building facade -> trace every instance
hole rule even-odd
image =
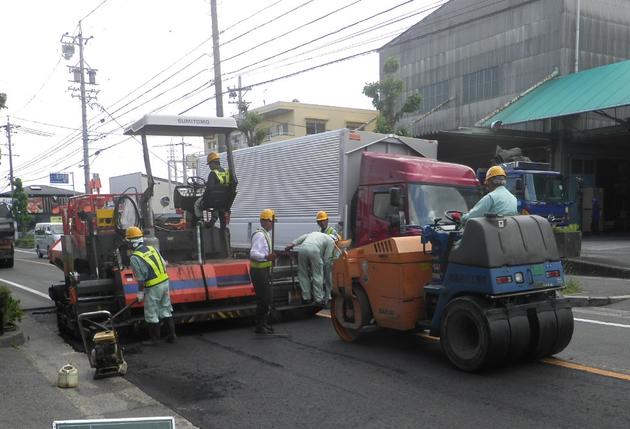
[[[579,191],[580,186],[588,190],[585,195],[599,194],[604,201],[603,214],[605,229],[630,229],[630,203],[624,202],[630,192],[630,133],[627,121],[630,111],[626,105],[605,110],[578,112],[571,115],[524,121],[501,129],[477,128],[489,118],[530,91],[550,80],[581,71],[630,59],[630,3],[626,0],[581,0],[578,16],[578,0],[452,0],[380,49],[380,65],[390,57],[398,58],[400,64],[399,77],[404,80],[407,95],[417,91],[424,97],[421,113],[404,117],[400,124],[409,127],[417,137],[434,138],[439,141],[439,159],[467,164],[474,168],[487,166],[497,145],[507,148],[519,145],[533,160],[551,162],[554,169],[560,171],[569,179],[568,193],[579,219],[585,202]],[[575,88],[575,94],[581,93],[585,88]]]
[[[268,130],[267,137],[263,143],[279,141],[343,128],[355,129],[360,128],[367,131],[374,131],[377,110],[362,109],[301,103],[296,101],[290,102],[281,101],[250,110],[260,114],[263,120],[259,127]],[[235,149],[247,146],[243,135],[234,132],[232,138]]]

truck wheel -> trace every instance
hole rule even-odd
[[[443,351],[454,366],[464,371],[476,371],[488,368],[504,362],[509,349],[510,329],[507,319],[498,312],[489,318],[487,314],[487,305],[480,299],[468,296],[454,299],[447,306],[442,317],[440,332],[440,342]]]
[[[574,320],[571,308],[568,305],[563,308],[557,308],[555,311],[557,323],[558,334],[556,340],[549,353],[550,356],[558,353],[565,349],[570,342],[571,341],[574,329]]]
[[[14,267],[14,258],[12,257],[8,259],[7,259],[5,264],[3,265],[7,268],[11,268]]]
[[[36,251],[37,255],[40,259],[43,258],[43,255],[40,250],[39,245],[36,247]]]
[[[356,298],[350,299],[346,299],[340,295],[335,296],[331,302],[331,318],[334,329],[342,340],[349,342],[357,341],[361,335],[361,328],[369,323],[373,317],[368,298],[362,288],[354,286],[354,291]],[[350,322],[357,326],[357,328],[350,328],[343,326],[342,322]]]

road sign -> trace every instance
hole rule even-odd
[[[69,182],[69,174],[67,173],[50,173],[49,181],[52,185],[52,183],[61,184],[68,184]]]
[[[105,419],[74,420],[58,421],[53,422],[53,429],[175,429],[174,417],[147,417],[145,418],[127,418]]]

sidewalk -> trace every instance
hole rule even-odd
[[[625,279],[601,277],[585,276],[565,275],[565,282],[572,280],[580,286],[581,291],[572,295],[565,296],[570,300],[572,306],[603,306],[622,301],[630,298],[630,279]]]
[[[171,410],[147,395],[123,377],[115,377],[98,380],[93,380],[93,371],[85,354],[75,352],[63,339],[26,314],[20,325],[25,341],[23,345],[12,347],[0,346],[0,396],[2,400],[0,416],[0,428],[36,429],[52,428],[52,422],[58,420],[162,416],[171,416],[175,418],[177,428],[196,428],[192,424]],[[79,369],[79,383],[77,388],[63,389],[57,387],[57,375],[60,368],[69,362]]]
[[[603,234],[597,235],[584,235],[582,239],[581,257],[567,259],[563,263],[565,272],[576,275],[612,277],[630,279],[630,234],[625,233]]]

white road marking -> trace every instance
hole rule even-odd
[[[12,286],[23,290],[37,295],[45,298],[49,300],[51,300],[49,296],[36,290],[30,288],[10,281],[5,279],[0,278],[0,282],[3,282]]]
[[[31,254],[36,254],[36,252],[33,248],[33,250],[29,250],[15,249],[15,252],[17,252]]]
[[[603,325],[619,327],[626,328],[630,328],[630,325],[609,322],[605,322],[601,321],[588,319],[574,318],[574,320],[580,322],[596,324]]]
[[[17,258],[15,259],[18,260],[22,262],[25,262],[39,264],[46,266],[51,267],[58,269],[59,269],[58,267],[48,262],[48,263],[37,261],[25,259]]]

